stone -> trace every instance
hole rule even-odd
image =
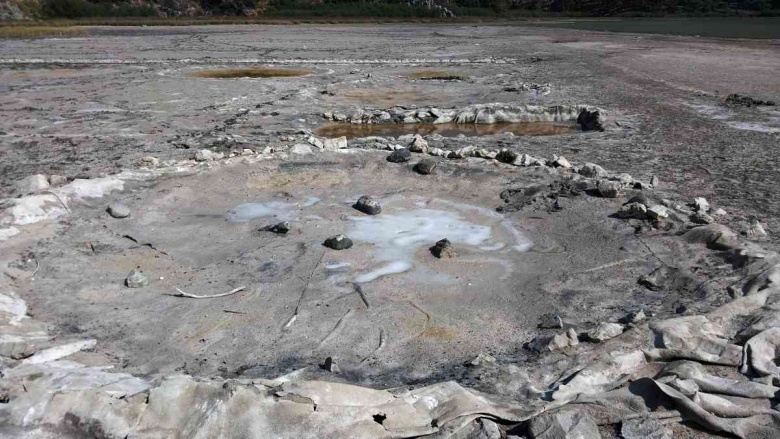
[[[347,148],[348,146],[347,138],[344,136],[340,136],[342,137],[326,139],[322,142],[325,150],[333,151]]]
[[[713,212],[711,213],[715,216],[723,216],[727,215],[727,212],[722,208],[718,208]]]
[[[361,196],[353,206],[356,209],[368,215],[375,215],[380,214],[382,210],[381,205],[370,196],[365,195]]]
[[[711,224],[716,222],[715,218],[708,214],[703,212],[694,212],[690,217],[691,221],[696,224]]]
[[[669,217],[668,209],[664,206],[660,205],[653,205],[647,209],[647,215],[650,219],[659,220],[665,219]]]
[[[622,185],[618,182],[606,180],[599,180],[597,183],[597,190],[600,195],[605,198],[615,198],[619,197],[622,193]]]
[[[194,158],[196,161],[201,162],[217,160],[224,158],[224,153],[215,153],[208,149],[201,149],[196,152]]]
[[[576,123],[580,125],[580,126],[583,131],[604,131],[599,110],[595,109],[582,109],[578,116]]]
[[[339,374],[341,372],[340,369],[337,364],[333,358],[334,357],[327,357],[324,362],[320,367],[324,370],[328,371],[335,374]]]
[[[475,367],[484,365],[489,364],[496,364],[497,360],[492,355],[481,353],[471,360],[464,363],[465,366],[471,367]]]
[[[516,166],[525,166],[523,167],[532,166],[545,166],[545,161],[541,159],[533,157],[527,154],[523,154],[517,158],[512,164]]]
[[[617,181],[625,187],[630,187],[634,186],[636,181],[630,174],[624,173],[619,173],[611,178],[612,180]]]
[[[498,424],[486,418],[481,418],[476,422],[479,424],[478,427],[469,437],[475,439],[502,439],[502,433],[500,428]]]
[[[596,164],[592,163],[587,163],[581,167],[578,174],[591,178],[606,178],[608,174],[606,170],[602,167]]]
[[[129,217],[131,213],[129,207],[122,203],[118,202],[113,202],[108,205],[106,210],[109,215],[115,218],[124,218]]]
[[[746,237],[751,240],[763,240],[767,238],[768,234],[765,230],[762,225],[757,219],[753,219],[748,227],[745,232]]]
[[[389,121],[392,117],[389,112],[383,111],[379,113],[378,118],[381,121]]]
[[[519,155],[517,152],[510,150],[506,149],[502,149],[497,153],[496,158],[499,161],[505,163],[512,164],[518,159]]]
[[[647,209],[645,205],[637,202],[633,202],[631,203],[625,204],[618,210],[617,214],[619,218],[626,219],[632,218],[635,219],[645,219],[647,215]]]
[[[599,342],[605,341],[615,337],[621,334],[624,330],[624,326],[618,323],[611,323],[601,322],[596,328],[592,330],[587,333],[587,337],[590,341]]]
[[[159,158],[152,156],[146,156],[139,159],[139,164],[143,166],[151,167],[155,167],[159,166],[160,162]]]
[[[290,223],[286,221],[284,221],[264,228],[264,230],[279,234],[286,234],[291,230]]]
[[[458,256],[457,252],[454,249],[450,241],[446,238],[439,241],[433,246],[430,249],[431,253],[436,257],[442,259],[449,259],[454,258]]]
[[[625,321],[626,323],[630,323],[635,324],[645,320],[646,316],[643,310],[639,310],[630,313],[626,316]]]
[[[352,240],[346,236],[342,234],[327,238],[324,242],[323,245],[334,250],[343,250],[351,248],[353,244]]]
[[[710,206],[708,202],[705,198],[701,197],[696,197],[693,202],[693,206],[696,212],[701,212],[705,213],[709,211],[710,210]]]
[[[572,166],[571,164],[565,157],[561,156],[553,156],[552,162],[552,166],[556,167],[560,167],[565,169],[569,169],[573,167]]]
[[[438,148],[433,148],[429,150],[428,154],[432,155],[433,156],[445,157],[446,156],[446,152],[444,149]]]
[[[68,181],[67,177],[59,175],[52,175],[50,176],[49,177],[49,182],[51,186],[60,186],[68,183]]]
[[[409,143],[408,148],[410,152],[419,153],[428,153],[428,142],[419,135],[415,135],[411,142]]]
[[[660,179],[656,176],[652,176],[650,183],[651,187],[656,188],[660,185]]]
[[[139,288],[147,286],[149,283],[148,279],[141,270],[133,269],[128,275],[125,281],[125,285],[130,288]]]
[[[540,318],[540,322],[538,325],[539,328],[546,329],[558,329],[563,328],[563,322],[562,317],[558,315],[553,313],[549,313],[541,316]]]
[[[411,158],[411,153],[408,149],[404,148],[402,149],[397,149],[390,154],[387,158],[387,161],[394,163],[401,163],[408,162]]]
[[[41,174],[35,174],[27,177],[21,180],[17,181],[16,186],[18,192],[22,195],[26,195],[38,192],[49,188],[50,186],[49,182],[46,176]]]
[[[307,140],[307,142],[311,145],[316,147],[320,149],[324,149],[324,145],[321,140],[314,136],[310,136]]]
[[[430,159],[423,159],[414,166],[414,170],[418,173],[423,175],[427,175],[431,174],[437,165],[437,161]]]
[[[311,145],[305,144],[295,144],[290,148],[289,152],[292,154],[300,155],[304,155],[313,154],[313,151]]]
[[[345,121],[348,119],[348,116],[342,113],[341,113],[335,112],[337,113],[333,113],[332,118],[333,120],[338,122]]]

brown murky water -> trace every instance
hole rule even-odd
[[[203,78],[220,79],[253,78],[289,77],[303,76],[311,73],[311,70],[301,70],[252,67],[254,68],[226,69],[219,69],[205,70],[194,73],[191,76]]]
[[[438,124],[354,124],[343,122],[335,122],[321,126],[315,131],[316,135],[329,138],[345,136],[349,138],[358,138],[371,136],[394,137],[409,134],[431,135],[438,134],[447,137],[454,137],[460,134],[468,136],[482,136],[500,134],[510,132],[517,136],[545,136],[575,133],[581,131],[577,124],[565,124],[545,122],[500,123],[492,124],[458,124],[454,123]]]

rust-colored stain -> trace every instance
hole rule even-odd
[[[439,341],[450,341],[454,340],[457,334],[456,331],[450,328],[438,326],[434,326],[428,328],[421,333],[419,337],[438,340]]]
[[[406,75],[407,79],[418,80],[462,80],[467,78],[462,75],[440,70],[419,70],[414,72],[409,73]]]
[[[191,74],[190,76],[201,78],[221,79],[256,78],[290,77],[304,76],[313,73],[309,70],[282,69],[274,68],[266,68],[255,67],[251,68],[231,69],[224,69],[204,70]]]

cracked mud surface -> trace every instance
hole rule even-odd
[[[325,122],[319,115],[324,111],[352,112],[363,107],[383,108],[398,104],[452,107],[491,102],[594,105],[611,111],[626,130],[620,132],[534,139],[501,139],[504,146],[539,155],[563,154],[573,160],[590,161],[646,179],[655,174],[684,194],[706,196],[738,218],[756,214],[771,229],[779,229],[780,207],[773,198],[779,167],[773,149],[778,143],[780,112],[775,108],[724,108],[718,103],[730,92],[778,101],[778,44],[774,41],[732,41],[660,36],[609,35],[582,31],[529,28],[521,26],[401,25],[340,26],[224,26],[177,28],[95,28],[87,38],[3,41],[2,87],[2,184],[6,194],[13,180],[37,172],[70,176],[101,174],[132,163],[149,153],[164,158],[188,158],[192,152],[182,148],[226,146],[225,135],[237,136],[242,146],[261,147],[284,143],[279,136],[302,128],[312,130]],[[298,78],[223,80],[190,77],[203,69],[267,65],[280,68],[312,68],[312,75]],[[405,75],[421,69],[448,70],[468,78],[464,81],[411,81]],[[503,90],[520,82],[550,83],[553,91],[545,97]],[[473,144],[495,145],[490,139],[469,139]]]

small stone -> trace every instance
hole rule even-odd
[[[130,216],[130,209],[125,204],[118,202],[113,202],[109,204],[106,210],[111,217],[118,218],[125,218]]]
[[[471,360],[464,363],[465,366],[471,367],[475,367],[487,364],[495,364],[497,360],[492,355],[481,353]]]
[[[544,329],[558,329],[563,328],[563,321],[560,315],[549,313],[541,316],[540,321],[538,327]]]
[[[552,165],[552,166],[557,167],[568,169],[572,167],[571,163],[564,157],[562,156],[553,156]]]
[[[18,192],[22,195],[26,195],[41,191],[46,189],[50,187],[49,181],[45,175],[39,174],[35,174],[18,181],[16,185]]]
[[[647,208],[647,216],[651,219],[658,220],[665,219],[669,217],[668,209],[661,205],[655,205]]]
[[[606,170],[602,167],[596,164],[592,163],[587,163],[581,167],[578,174],[591,178],[605,178],[608,174]]]
[[[253,149],[245,148],[243,150],[242,148],[241,155],[247,156],[245,155],[253,155],[254,153]]]
[[[618,211],[617,214],[619,218],[626,219],[632,218],[637,219],[644,219],[647,215],[647,209],[645,205],[637,202],[634,202],[623,205]]]
[[[656,188],[660,185],[660,179],[656,176],[652,176],[650,183],[651,187]]]
[[[196,152],[194,157],[196,161],[201,162],[216,160],[223,159],[225,154],[221,153],[215,153],[208,149],[201,149]]]
[[[625,187],[633,187],[636,181],[630,174],[625,173],[621,173],[616,175],[611,179],[617,181]]]
[[[328,120],[333,120],[334,118],[334,116],[332,112],[325,112],[323,113],[322,114],[323,118],[327,119]]]
[[[344,136],[340,136],[342,137],[326,139],[322,142],[324,150],[334,151],[347,148],[348,146],[347,138]]]
[[[431,253],[436,257],[442,259],[449,259],[454,258],[458,256],[449,240],[445,238],[437,242],[434,246],[430,248]]]
[[[701,197],[698,197],[694,199],[693,205],[696,211],[705,213],[709,211],[710,210],[710,206],[708,202],[705,198]]]
[[[289,152],[292,154],[300,155],[304,155],[313,154],[313,151],[311,146],[307,144],[295,144],[290,148]]]
[[[765,230],[762,225],[757,219],[753,219],[745,233],[746,237],[751,240],[762,240],[766,238],[768,234]]]
[[[505,149],[501,149],[496,156],[497,160],[504,163],[512,164],[518,159],[519,155],[517,152],[511,150]]]
[[[267,227],[262,230],[264,230],[279,234],[286,234],[290,231],[291,227],[290,228],[290,223],[286,221],[284,221]]]
[[[51,186],[60,186],[66,184],[67,184],[68,180],[67,177],[59,175],[53,175],[49,176],[49,182]]]
[[[341,234],[326,239],[323,244],[326,247],[330,248],[334,250],[343,250],[351,248],[353,244],[352,240],[346,236]]]
[[[130,288],[139,288],[147,286],[149,282],[147,278],[140,269],[133,269],[128,275],[125,281],[125,285]]]
[[[411,142],[409,144],[408,148],[410,152],[419,153],[427,153],[428,149],[428,142],[419,135],[415,135]]]
[[[140,165],[150,167],[155,167],[159,166],[160,162],[160,161],[157,157],[151,156],[145,156],[140,159],[139,162]]]
[[[716,222],[715,218],[703,212],[695,212],[690,216],[690,220],[694,223],[699,224],[711,224]]]
[[[335,121],[346,121],[348,117],[345,114],[336,112],[337,113],[333,113],[332,118]]]
[[[408,162],[411,158],[411,153],[408,149],[404,148],[402,149],[397,149],[390,154],[387,158],[387,161],[394,163],[399,163]]]
[[[382,210],[381,205],[370,196],[365,195],[361,196],[353,206],[356,209],[366,214],[371,215],[375,215],[380,214]]]
[[[431,174],[437,165],[437,161],[430,159],[423,159],[414,166],[414,170],[418,173],[423,175],[427,175]]]
[[[316,147],[320,149],[324,149],[324,145],[321,140],[314,136],[310,136],[307,140],[307,142],[311,145]]]
[[[650,200],[644,195],[640,194],[632,197],[627,201],[623,204],[626,205],[632,203],[638,203],[642,204],[646,207],[650,205]]]
[[[597,190],[600,195],[605,198],[616,198],[621,195],[622,191],[622,185],[618,182],[606,180],[599,180],[597,183]]]
[[[610,323],[602,322],[594,329],[588,332],[587,335],[588,339],[595,342],[600,342],[608,340],[622,334],[624,329],[623,325],[616,323]]]
[[[320,367],[324,370],[328,371],[335,374],[339,374],[341,372],[340,369],[337,364],[333,358],[334,357],[327,357],[324,362]]]
[[[711,213],[715,216],[723,216],[727,215],[727,212],[722,208],[718,208],[713,212]]]
[[[429,150],[428,154],[429,154],[433,156],[438,156],[442,157],[446,156],[446,151],[440,148],[433,148]]]
[[[637,310],[639,311],[632,312],[627,315],[625,319],[625,322],[635,324],[645,320],[646,316],[643,310]]]

